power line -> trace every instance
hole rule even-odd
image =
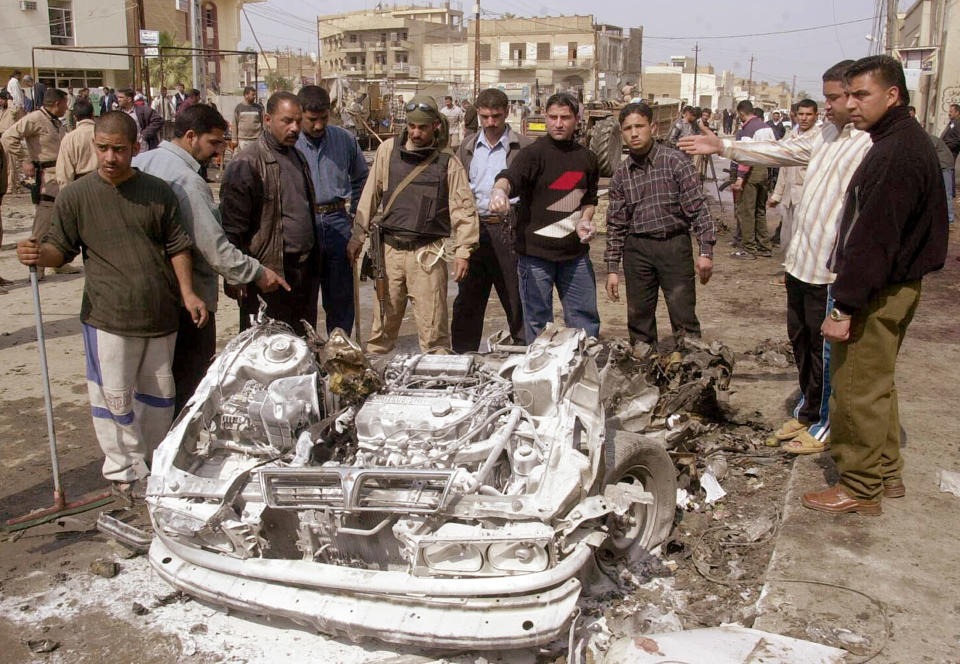
[[[788,34],[826,29],[835,28],[841,26],[865,22],[874,20],[874,17],[865,18],[827,24],[823,25],[777,31],[731,35],[709,36],[665,37],[644,35],[644,39],[671,40],[694,40],[717,39],[734,39]]]

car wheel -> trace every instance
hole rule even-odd
[[[608,432],[607,450],[613,449],[607,460],[606,484],[628,483],[642,485],[643,489],[653,495],[653,504],[636,504],[623,518],[612,514],[608,520],[610,535],[601,550],[601,558],[606,561],[612,561],[623,556],[636,546],[649,550],[661,543],[667,538],[672,528],[675,514],[677,481],[675,468],[667,452],[660,443],[637,434],[620,430]]]

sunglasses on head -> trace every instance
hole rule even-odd
[[[423,102],[419,103],[409,102],[404,107],[406,111],[411,112],[417,110],[428,112],[435,112],[434,108],[428,104]]]

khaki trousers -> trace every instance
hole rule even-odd
[[[408,296],[413,304],[421,352],[450,351],[447,296],[448,268],[443,260],[432,261],[437,257],[431,250],[437,243],[414,250],[400,250],[385,244],[384,253],[387,282],[386,306],[382,325],[379,302],[374,297],[373,318],[370,340],[367,345],[367,352],[381,354],[389,352],[395,347],[405,310]],[[416,259],[418,254],[422,255],[421,260]]]
[[[766,219],[766,204],[769,191],[768,182],[768,169],[764,167],[753,167],[737,197],[735,208],[736,216],[742,232],[742,245],[744,250],[753,254],[770,252]]]
[[[829,404],[831,425],[831,454],[836,464],[842,486],[858,499],[876,500],[882,494],[882,480],[900,479],[903,463],[900,453],[900,428],[897,392],[894,379],[897,355],[919,301],[921,285],[920,280],[887,286],[851,321],[851,338],[847,343],[831,343],[831,378],[832,391]]]
[[[35,218],[32,231],[33,237],[42,242],[50,231],[52,226],[52,218],[54,206],[54,202],[50,201],[42,200],[36,205]]]
[[[129,482],[148,476],[151,454],[166,434],[173,420],[176,390],[172,370],[176,333],[154,338],[128,337],[111,334],[84,324],[82,330],[86,358],[88,391],[95,433],[105,457],[102,472],[107,481]]]

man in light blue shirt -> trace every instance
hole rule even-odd
[[[533,141],[513,131],[506,123],[509,101],[502,91],[492,88],[481,91],[475,104],[482,131],[466,136],[457,153],[468,173],[480,220],[480,244],[470,257],[467,276],[459,282],[459,292],[454,302],[451,326],[452,348],[457,353],[478,352],[482,336],[486,307],[491,289],[495,287],[506,316],[513,344],[524,344],[523,317],[517,271],[517,257],[514,245],[515,231],[515,217],[512,212],[503,218],[488,211],[490,193],[497,174],[509,166],[523,148]]]
[[[369,170],[355,136],[341,127],[328,126],[330,100],[328,92],[319,86],[304,86],[298,94],[302,107],[301,133],[295,145],[308,164],[316,197],[315,224],[318,244],[321,253],[320,286],[328,333],[339,327],[350,335],[355,319],[353,294],[354,286],[352,267],[346,256],[346,246],[351,236],[352,226],[351,214],[356,210]],[[345,207],[348,199],[350,203],[350,215]]]
[[[218,275],[222,275],[228,284],[241,287],[253,282],[262,292],[269,292],[281,287],[291,289],[278,274],[242,252],[228,241],[221,224],[219,211],[209,186],[199,174],[199,169],[222,149],[227,123],[217,111],[209,106],[198,104],[185,109],[175,120],[173,140],[161,142],[157,149],[138,154],[132,162],[133,166],[168,183],[179,200],[181,224],[193,241],[192,256],[193,288],[209,310],[209,323],[198,329],[183,307],[174,356],[173,371],[176,387],[176,412],[180,411],[192,395],[207,369],[216,351],[215,313],[218,297]]]

